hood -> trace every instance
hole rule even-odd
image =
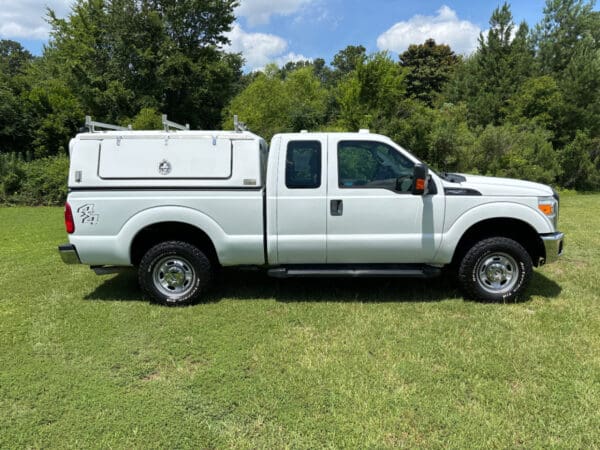
[[[462,174],[458,174],[466,180],[454,183],[443,180],[444,188],[458,188],[473,189],[485,196],[553,196],[553,190],[550,186],[533,182],[514,179]]]

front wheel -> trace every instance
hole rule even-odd
[[[467,252],[460,264],[458,275],[460,283],[467,296],[476,299],[491,301],[510,301],[515,299],[523,292],[530,280],[533,270],[531,257],[521,244],[511,239],[502,237],[493,237],[478,242]]]
[[[167,305],[186,305],[197,301],[207,288],[212,278],[211,264],[209,258],[198,248],[188,243],[177,241],[167,241],[156,245],[149,249],[141,260],[138,270],[138,278],[141,288],[155,301]]]

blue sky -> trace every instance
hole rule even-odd
[[[290,60],[324,58],[329,62],[335,53],[348,45],[364,45],[368,51],[387,50],[395,54],[403,51],[409,43],[419,43],[430,37],[450,45],[458,53],[470,53],[475,47],[478,34],[487,29],[490,15],[502,2],[489,0],[471,1],[466,0],[414,1],[379,0],[241,0],[241,4],[236,11],[237,20],[229,36],[232,42],[229,50],[242,52],[246,60],[246,70],[259,69],[269,62],[283,63]],[[43,19],[46,6],[51,7],[64,17],[69,11],[70,0],[0,0],[0,38],[17,40],[35,54],[39,54],[48,38],[48,28]],[[531,27],[541,19],[545,0],[529,0],[511,3],[511,7],[516,23],[525,20]]]

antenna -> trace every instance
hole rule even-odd
[[[166,114],[162,114],[162,122],[165,132],[169,132],[171,128],[172,128],[185,131],[190,130],[190,126],[191,125],[187,124],[185,126],[168,120]]]
[[[85,127],[92,133],[96,132],[96,128],[106,130],[125,131],[132,130],[132,125],[128,125],[128,127],[119,126],[115,125],[98,122],[92,120],[91,116],[85,116]]]

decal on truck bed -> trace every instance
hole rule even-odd
[[[95,204],[85,204],[77,209],[77,214],[78,212],[82,224],[96,225],[98,223],[99,215],[94,212]]]

